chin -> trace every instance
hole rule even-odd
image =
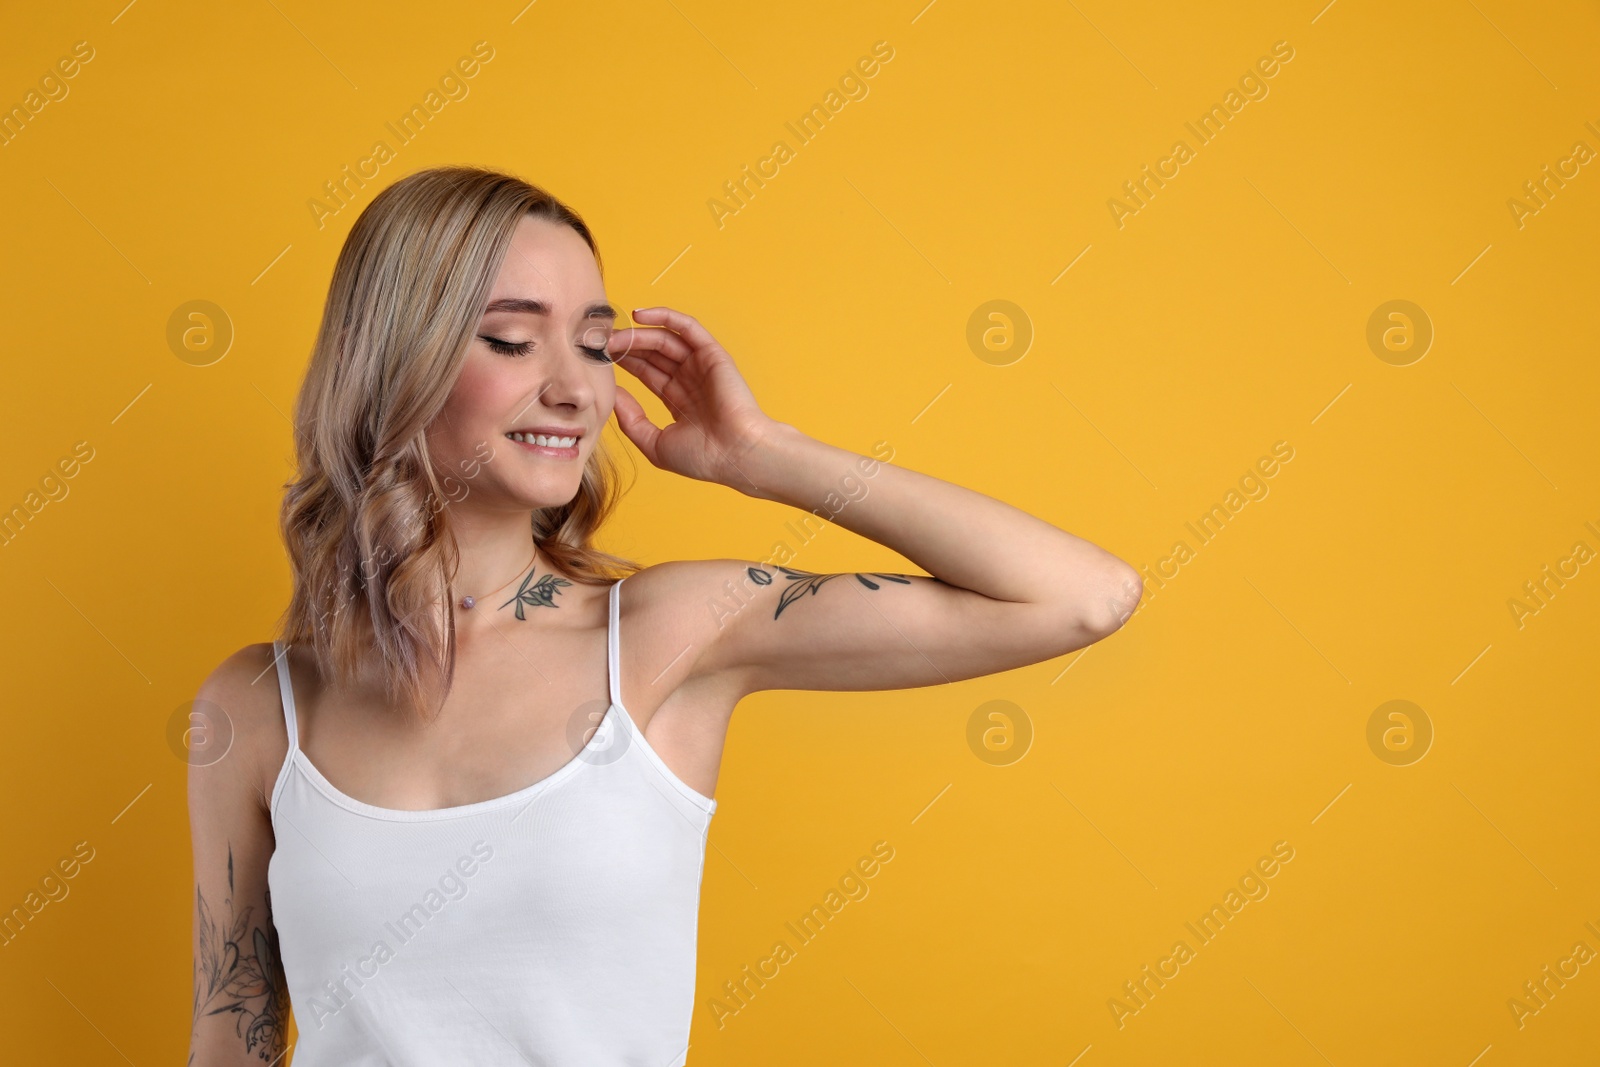
[[[568,485],[565,481],[559,484],[545,483],[533,486],[523,486],[517,496],[522,505],[531,509],[539,509],[565,506],[577,497],[580,487],[580,482],[574,478]]]

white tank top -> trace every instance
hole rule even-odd
[[[696,968],[698,910],[708,828],[717,803],[682,782],[651,748],[620,701],[618,639],[620,580],[610,588],[608,631],[609,706],[588,744],[571,761],[538,782],[498,798],[447,808],[415,811],[377,807],[344,795],[323,776],[300,748],[285,645],[273,643],[290,747],[272,790],[271,813],[276,842],[268,867],[270,903],[298,1033],[294,1067],[435,1067],[439,1064],[680,1067],[686,1060]]]

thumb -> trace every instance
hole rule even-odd
[[[614,411],[619,427],[628,438],[646,457],[652,464],[658,466],[656,446],[662,431],[652,423],[639,402],[622,386],[618,384],[614,404]]]

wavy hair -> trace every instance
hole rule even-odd
[[[550,194],[520,178],[480,168],[453,166],[421,170],[382,190],[357,218],[335,264],[320,325],[295,408],[296,479],[286,484],[279,521],[292,571],[293,597],[278,625],[281,641],[309,646],[323,679],[358,684],[380,680],[387,699],[424,721],[437,711],[453,682],[456,652],[453,582],[461,560],[448,504],[463,495],[464,481],[434,467],[425,436],[455,384],[517,224],[528,214],[573,227],[601,262],[596,242],[581,216]],[[616,462],[601,446],[587,460],[578,492],[569,503],[533,511],[531,538],[554,565],[579,584],[605,584],[641,569],[635,562],[594,548],[590,539],[618,502],[621,493]]]

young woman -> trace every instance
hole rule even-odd
[[[239,649],[202,683],[196,709],[229,739],[223,758],[190,758],[189,793],[196,889],[193,1064],[276,1062],[285,1050],[291,1001],[297,1021],[296,1067],[525,1064],[678,1066],[685,1063],[693,993],[699,892],[724,736],[743,696],[767,689],[878,690],[939,685],[1049,660],[1108,636],[1128,618],[1142,593],[1135,570],[1099,547],[980,493],[820,442],[764,414],[727,353],[695,318],[663,306],[634,310],[635,328],[615,329],[594,238],[579,216],[543,191],[506,174],[453,166],[417,173],[382,191],[359,217],[339,257],[295,417],[298,478],[288,485],[281,519],[294,585],[280,640]],[[614,412],[621,432],[655,467],[810,511],[899,552],[930,575],[808,573],[776,562],[713,558],[639,566],[591,547],[617,492],[601,433]],[[617,365],[663,401],[674,420],[658,428],[616,378]]]

